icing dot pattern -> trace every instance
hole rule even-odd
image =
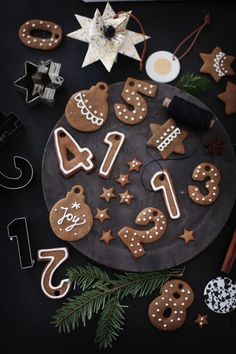
[[[151,222],[154,222],[155,226],[148,230],[144,230],[140,231],[127,226],[121,229],[118,233],[119,237],[128,248],[129,250],[135,258],[139,258],[145,254],[145,251],[142,244],[147,244],[155,242],[159,240],[164,234],[167,226],[167,222],[164,214],[159,210],[155,208],[150,207],[142,210],[137,216],[135,222],[138,225],[147,225]]]
[[[140,94],[140,93],[144,95],[149,97],[153,97],[156,95],[157,87],[156,85],[148,83],[144,81],[134,79],[129,77],[126,81],[122,92],[121,96],[129,105],[133,106],[133,110],[128,109],[126,105],[118,103],[114,105],[114,110],[117,117],[120,121],[128,125],[135,125],[140,123],[146,118],[148,110],[147,104],[144,98]]]
[[[35,20],[31,20],[24,23],[20,28],[18,32],[19,37],[22,43],[28,47],[36,49],[45,50],[45,51],[55,49],[61,42],[63,34],[62,28],[58,24],[48,21],[36,19]],[[46,38],[36,37],[31,34],[32,30],[38,30],[50,32],[51,34],[50,38]]]
[[[167,281],[162,288],[161,294],[150,303],[148,312],[150,320],[154,326],[160,330],[168,331],[172,331],[177,329],[181,327],[184,323],[186,318],[186,311],[191,305],[194,299],[194,295],[192,290],[190,286],[185,282],[178,279]]]
[[[193,180],[198,181],[202,181],[206,180],[205,184],[205,188],[209,191],[207,195],[203,195],[200,191],[198,187],[191,185],[188,186],[188,190],[189,196],[194,202],[200,205],[209,205],[214,203],[217,198],[219,194],[219,185],[221,178],[220,173],[217,168],[213,164],[207,163],[202,163],[196,167],[193,172],[192,176]]]

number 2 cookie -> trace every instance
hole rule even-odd
[[[97,130],[101,128],[105,123],[107,121],[109,108],[108,103],[108,85],[103,82],[99,82],[88,90],[79,91],[71,97],[66,106],[65,113],[68,123],[74,128],[79,131],[84,132],[92,132]]]
[[[208,194],[202,194],[197,186],[191,185],[188,186],[188,190],[189,196],[196,204],[205,205],[209,205],[213,203],[214,203],[218,196],[219,192],[219,184],[221,179],[220,174],[217,168],[213,164],[207,163],[200,163],[194,170],[192,176],[193,180],[198,181],[202,181],[206,180],[205,183],[205,188],[208,190]]]
[[[144,95],[149,97],[153,97],[156,95],[157,87],[156,85],[148,83],[144,81],[134,79],[129,77],[126,81],[122,92],[121,96],[128,105],[134,107],[131,111],[125,104],[116,103],[114,106],[115,113],[118,119],[122,122],[128,125],[135,125],[141,123],[145,118],[147,116],[148,108],[147,104],[145,100],[140,94],[140,93]]]
[[[80,185],[76,185],[67,193],[66,197],[58,201],[52,208],[49,216],[51,227],[56,236],[66,241],[76,241],[81,239],[89,233],[92,228],[93,224],[93,216],[90,207],[85,203],[84,188]]]

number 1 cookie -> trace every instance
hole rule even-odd
[[[146,96],[153,97],[156,95],[157,87],[156,85],[148,83],[144,81],[134,79],[129,77],[126,81],[122,92],[121,96],[129,106],[130,104],[133,108],[131,111],[125,104],[116,103],[114,106],[115,113],[118,119],[122,122],[128,125],[135,125],[140,123],[146,118],[148,110],[147,104],[144,98],[140,94],[140,93]]]
[[[93,86],[89,90],[85,90],[78,92],[71,97],[66,106],[65,113],[68,123],[74,128],[79,131],[84,132],[92,132],[97,130],[101,128],[105,123],[107,121],[109,108],[108,103],[108,86],[105,82],[100,82]]]
[[[52,208],[50,212],[50,221],[51,227],[56,236],[66,241],[76,241],[81,239],[89,233],[92,228],[93,224],[93,216],[90,207],[85,203],[84,188],[80,185],[76,185],[67,193],[66,197],[58,201]]]

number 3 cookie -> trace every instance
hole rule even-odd
[[[155,327],[160,330],[169,331],[175,330],[179,328],[184,324],[186,317],[186,309],[190,307],[194,299],[194,295],[192,290],[190,286],[185,282],[181,280],[176,279],[166,282],[162,288],[161,295],[153,300],[150,304],[148,313],[150,320]]]
[[[91,132],[96,131],[102,127],[105,123],[108,117],[108,84],[100,82],[93,86],[88,90],[80,91],[73,95],[68,102],[65,110],[65,114],[69,124],[74,128],[79,131],[84,132]]]
[[[218,170],[213,164],[207,163],[202,163],[196,167],[193,172],[192,176],[193,180],[198,181],[202,181],[206,180],[205,184],[205,188],[210,192],[206,195],[201,194],[198,187],[191,185],[188,186],[188,190],[189,196],[195,203],[202,205],[209,205],[213,203],[214,203],[217,198],[219,193],[219,189],[218,185],[219,185],[221,179],[220,174]]]
[[[50,214],[50,222],[53,232],[61,239],[68,241],[76,241],[81,239],[89,233],[92,228],[93,224],[93,216],[90,207],[85,203],[84,188],[80,185],[76,185],[67,193],[66,197],[58,201],[52,208]]]
[[[118,119],[122,122],[128,125],[135,125],[141,123],[145,118],[147,114],[148,108],[147,104],[145,100],[139,93],[141,93],[146,96],[153,97],[156,95],[157,86],[153,84],[149,84],[149,83],[131,78],[128,78],[125,83],[121,96],[127,104],[132,106],[134,110],[130,110],[126,105],[117,103],[114,107],[115,113]]]

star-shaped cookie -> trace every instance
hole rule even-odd
[[[229,81],[228,80],[226,87],[226,91],[222,93],[217,96],[221,101],[225,103],[225,113],[229,115],[235,113],[236,113],[236,85]]]
[[[110,216],[108,214],[108,208],[106,208],[102,210],[98,208],[95,209],[97,209],[97,213],[95,217],[94,218],[99,220],[102,224],[106,219],[110,219]]]
[[[127,190],[123,193],[119,193],[120,199],[120,204],[125,204],[123,203],[130,205],[132,200],[134,197],[133,195],[129,194],[129,191]]]
[[[134,159],[130,161],[127,163],[129,166],[129,172],[134,171],[139,172],[141,167],[144,164],[140,161],[138,161],[135,157]]]
[[[220,81],[222,77],[227,76],[231,76],[235,74],[230,65],[232,64],[235,59],[235,57],[226,55],[221,49],[220,47],[216,47],[211,53],[200,53],[200,56],[204,63],[203,64],[200,69],[200,72],[208,74],[210,74],[215,81],[218,82]]]
[[[105,201],[108,202],[113,198],[115,198],[115,194],[113,192],[113,187],[112,187],[108,189],[107,189],[103,187],[103,192],[100,196],[100,198],[107,200]]]
[[[208,321],[208,315],[204,315],[198,314],[198,316],[194,321],[201,329],[205,324],[206,326],[209,322]]]
[[[186,138],[188,134],[187,132],[177,127],[175,121],[172,119],[168,119],[165,123],[161,125],[154,123],[150,124],[150,128],[152,135],[150,139],[148,140],[147,145],[150,147],[156,148],[160,154],[163,159],[167,159],[171,153],[184,154],[185,152],[185,148],[183,142]]]
[[[188,243],[195,240],[194,233],[194,231],[191,231],[184,229],[184,233],[178,237],[184,240],[185,244],[189,244]]]
[[[102,231],[102,235],[99,240],[102,241],[107,245],[109,245],[110,242],[115,239],[112,234],[112,231],[110,230],[106,231]]]
[[[125,174],[120,174],[119,178],[117,179],[116,180],[117,183],[121,185],[122,188],[128,184],[130,184],[129,176],[128,174],[124,175]]]

